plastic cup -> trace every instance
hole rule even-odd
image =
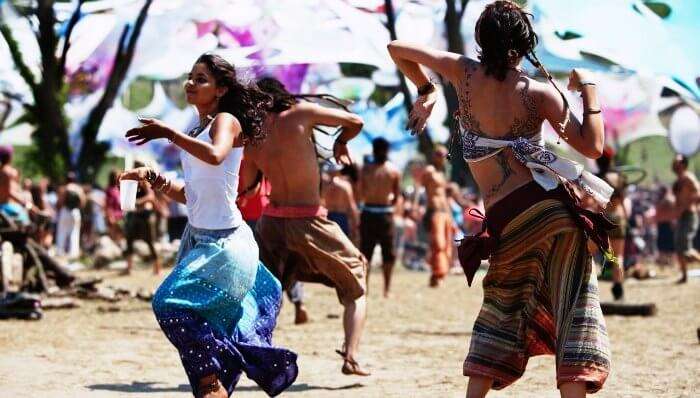
[[[136,206],[136,198],[138,183],[136,180],[120,180],[120,203],[122,211],[130,211],[135,210]]]

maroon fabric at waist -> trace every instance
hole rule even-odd
[[[574,201],[578,202],[577,198],[572,197],[573,194],[569,194],[564,186],[560,184],[555,190],[547,191],[534,181],[532,181],[516,189],[492,205],[486,212],[485,223],[487,227],[489,235],[498,238],[509,222],[522,213],[534,205],[544,200],[552,199],[559,200],[565,204]]]
[[[593,240],[603,252],[607,252],[609,248],[608,232],[617,226],[610,221],[601,213],[596,213],[581,207],[579,199],[571,187],[562,183],[555,190],[547,191],[534,181],[532,181],[508,194],[490,207],[486,212],[482,232],[476,235],[468,236],[461,240],[458,250],[459,260],[464,270],[469,287],[482,260],[488,259],[498,246],[498,241],[504,228],[516,217],[540,201],[551,199],[561,201],[568,209],[577,225],[585,231],[587,237]]]

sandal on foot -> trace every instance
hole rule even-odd
[[[358,363],[354,360],[346,357],[345,356],[343,366],[341,372],[345,375],[367,376],[371,376],[371,373],[362,369]]]

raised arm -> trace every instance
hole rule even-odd
[[[219,165],[228,155],[232,149],[237,137],[241,132],[241,125],[233,115],[222,111],[213,119],[209,132],[212,142],[211,144],[190,136],[174,129],[155,119],[140,119],[144,126],[129,130],[126,135],[129,141],[141,145],[154,139],[166,138],[182,149],[201,160],[212,165]]]
[[[438,50],[425,46],[408,43],[396,40],[389,43],[388,48],[391,57],[400,71],[417,86],[419,95],[415,102],[409,115],[407,128],[414,134],[424,131],[427,125],[427,121],[430,116],[436,100],[435,86],[431,84],[427,75],[421,68],[422,65],[436,72],[456,86],[459,81],[459,77],[463,68],[463,63],[467,60],[459,54]]]
[[[557,90],[548,85],[542,94],[540,113],[570,146],[586,157],[596,159],[602,155],[604,147],[604,125],[597,94],[596,87],[584,72],[575,69],[570,74],[569,89],[574,89],[580,92],[582,97],[584,113],[582,122],[570,111],[565,109],[564,100]],[[565,121],[565,111],[569,111],[569,120],[563,133],[560,132],[560,125]]]
[[[307,129],[316,125],[329,126],[340,126],[342,130],[335,142],[333,148],[334,156],[337,162],[341,164],[348,165],[352,163],[346,146],[347,142],[357,136],[363,128],[363,121],[358,115],[338,109],[331,108],[309,103],[296,105],[307,122]]]
[[[420,64],[439,74],[454,84],[459,78],[462,69],[461,62],[462,56],[458,54],[434,49],[426,46],[404,42],[396,39],[388,44],[388,50],[391,57],[400,71],[418,87],[423,86],[430,81],[425,72],[421,69]]]

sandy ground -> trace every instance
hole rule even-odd
[[[292,306],[283,306],[275,336],[276,344],[291,348],[299,354],[300,374],[296,383],[282,396],[299,397],[464,397],[467,379],[461,376],[462,363],[468,347],[473,322],[480,306],[482,295],[479,281],[469,290],[462,275],[452,275],[441,289],[427,289],[427,274],[398,269],[393,294],[389,300],[380,297],[381,273],[372,272],[368,323],[362,346],[362,360],[374,373],[368,378],[341,376],[339,358],[333,351],[341,345],[340,307],[332,290],[323,287],[307,285],[306,292],[312,323],[294,327]],[[117,303],[85,302],[80,309],[47,311],[42,321],[0,321],[0,397],[191,397],[176,351],[161,334],[147,303],[134,300]],[[700,346],[696,332],[700,324],[700,278],[682,286],[675,285],[673,277],[644,282],[631,282],[626,287],[629,302],[656,302],[659,315],[649,318],[612,316],[607,319],[613,354],[613,371],[603,391],[596,395],[603,397],[700,397]],[[488,397],[558,397],[554,378],[553,357],[538,357],[531,360],[524,377],[505,391],[491,393]],[[107,272],[108,283],[115,286],[155,287],[161,278],[151,276],[145,268],[130,277],[121,277]],[[242,397],[261,397],[266,396],[245,377],[235,395]],[[602,299],[610,299],[609,284],[601,281]]]

